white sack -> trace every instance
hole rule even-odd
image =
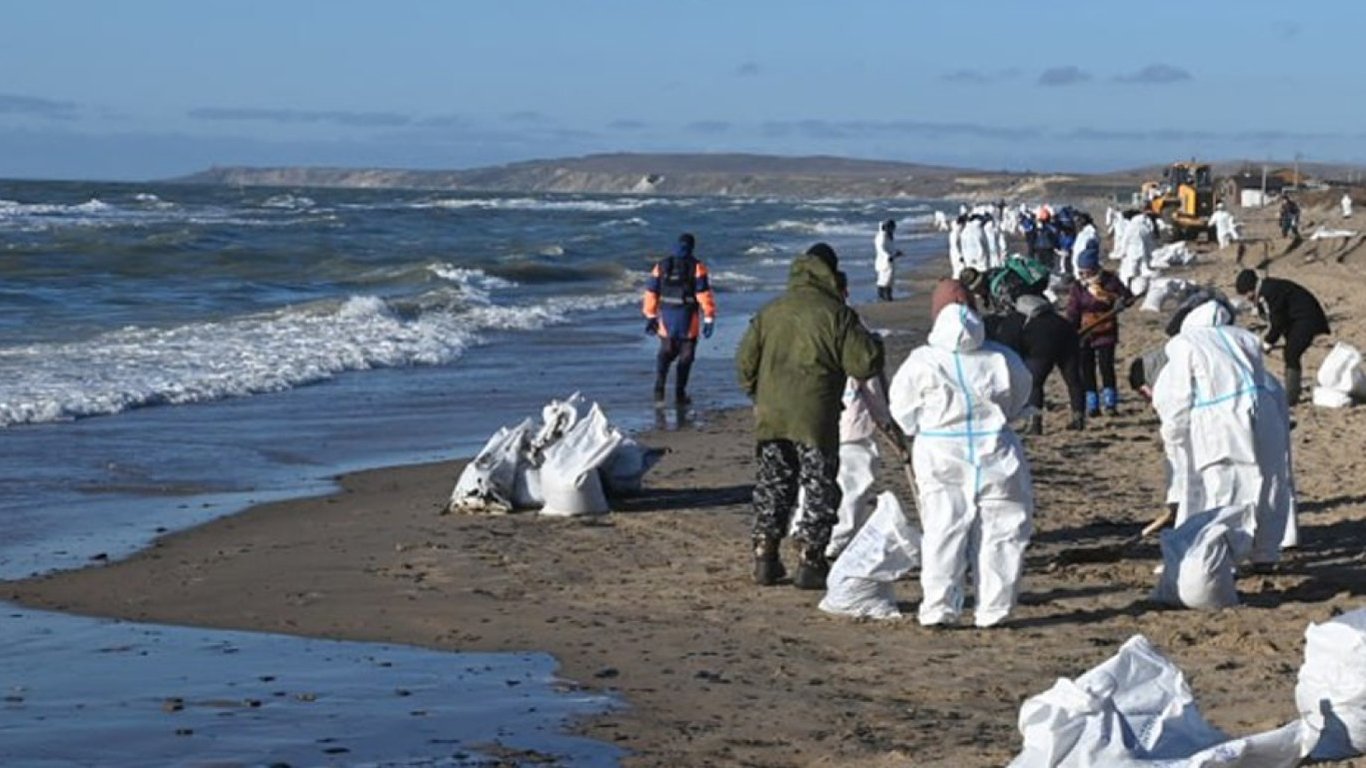
[[[1143,766],[1174,768],[1291,768],[1306,751],[1307,730],[1297,722],[1270,732],[1232,740],[1202,718],[1180,670],[1155,650],[1142,635],[1129,639],[1114,656],[1074,680],[1059,679],[1052,688],[1025,701],[1018,722],[1025,743],[1021,753],[1009,764],[1010,768],[1136,768]]]
[[[1311,624],[1306,631],[1305,661],[1300,670],[1295,695],[1297,706],[1305,723],[1320,736],[1312,755],[1315,759],[1341,759],[1366,752],[1366,609],[1358,609],[1321,624]]]
[[[531,441],[531,450],[533,454],[538,454],[565,434],[589,413],[590,404],[577,390],[564,400],[553,400],[542,409],[542,425]],[[597,407],[594,402],[591,407]]]
[[[1157,248],[1152,252],[1149,263],[1153,268],[1160,269],[1176,265],[1185,265],[1195,263],[1196,255],[1185,241],[1181,241]]]
[[[1316,379],[1318,385],[1313,392],[1313,404],[1328,407],[1343,407],[1351,404],[1355,400],[1366,400],[1366,372],[1361,369],[1362,356],[1359,350],[1347,343],[1338,342],[1325,358],[1318,371]]]
[[[610,425],[599,407],[595,403],[586,417],[581,419],[559,439],[545,449],[543,462],[540,469],[540,478],[544,504],[540,514],[554,516],[571,516],[607,513],[609,509],[597,470],[609,457],[623,438],[622,434]]]
[[[607,493],[614,496],[624,496],[640,493],[644,474],[660,460],[664,453],[662,449],[647,448],[632,438],[624,437],[600,469],[604,486]]]
[[[1334,239],[1341,239],[1353,237],[1359,234],[1356,230],[1335,229],[1331,229],[1320,227],[1310,236],[1309,240]]]
[[[878,619],[900,618],[892,583],[919,565],[921,533],[906,517],[894,493],[884,492],[878,496],[876,509],[833,565],[827,578],[827,594],[817,607],[828,613]]]
[[[1178,278],[1166,278],[1158,277],[1150,280],[1141,308],[1144,311],[1161,312],[1168,301],[1177,301],[1189,292],[1192,286],[1189,281]]]
[[[528,418],[514,428],[500,427],[473,459],[464,468],[454,488],[448,506],[449,511],[508,513],[517,507],[515,496],[519,463],[532,426]]]
[[[1254,509],[1249,505],[1224,507],[1192,515],[1174,529],[1163,531],[1160,542],[1163,560],[1163,570],[1152,599],[1165,603],[1206,610],[1216,610],[1237,605],[1238,599],[1235,582],[1237,562],[1247,557],[1251,550]]]

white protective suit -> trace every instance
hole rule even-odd
[[[937,210],[933,211],[933,222],[936,230],[939,231],[944,232],[949,230],[949,225],[947,217],[944,212]]]
[[[963,259],[961,247],[961,238],[963,226],[957,218],[951,222],[948,236],[949,242],[949,257],[953,278],[958,279],[965,265]]]
[[[1352,210],[1353,202],[1349,194],[1345,193],[1340,201],[1342,216],[1345,219],[1352,217]]]
[[[1079,256],[1091,242],[1096,242],[1096,248],[1100,249],[1099,235],[1094,225],[1089,223],[1078,232],[1071,249],[1070,259],[1073,277],[1080,277],[1080,272],[1077,266]]]
[[[1006,253],[1004,242],[1004,237],[994,219],[988,217],[983,224],[983,232],[988,245],[988,264],[990,268],[996,268],[1004,265]]]
[[[984,272],[990,267],[990,247],[982,220],[971,216],[963,226],[959,239],[959,246],[963,265]]]
[[[874,508],[874,486],[880,463],[880,453],[876,439],[879,424],[891,424],[891,419],[882,385],[877,379],[861,380],[849,378],[842,399],[843,408],[840,425],[839,468],[837,481],[842,493],[837,522],[832,531],[826,555],[833,562],[867,520]]]
[[[880,228],[875,237],[875,260],[874,265],[876,276],[876,284],[880,288],[893,286],[894,276],[895,247],[893,235],[884,229]]]
[[[1032,532],[1033,493],[1030,470],[1020,441],[1008,423],[1025,416],[1033,377],[1017,354],[992,342],[985,343],[982,320],[964,305],[951,304],[940,310],[926,344],[914,350],[898,370],[890,386],[891,416],[914,441],[912,454],[923,533],[921,576],[923,599],[919,608],[919,622],[925,625],[955,623],[963,607],[965,571],[971,563],[976,582],[975,625],[986,628],[1003,620],[1015,605],[1024,552]]]
[[[1150,217],[1142,214],[1138,214],[1124,222],[1122,239],[1116,247],[1120,254],[1121,262],[1118,271],[1118,277],[1135,294],[1143,293],[1146,279],[1154,274],[1151,264],[1151,257],[1157,243],[1157,232]]]
[[[1177,526],[1191,515],[1219,507],[1249,504],[1255,507],[1251,560],[1257,563],[1276,562],[1282,543],[1293,544],[1294,495],[1289,434],[1289,412],[1284,390],[1274,376],[1265,369],[1260,339],[1252,332],[1229,325],[1232,318],[1225,306],[1211,300],[1189,312],[1180,331],[1165,347],[1167,362],[1154,382],[1152,402],[1159,416],[1169,474],[1168,502],[1177,504]]]
[[[1220,249],[1224,249],[1231,243],[1240,239],[1237,230],[1237,225],[1232,214],[1220,206],[1210,217],[1210,224],[1215,230]]]

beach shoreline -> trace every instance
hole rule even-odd
[[[1054,380],[1044,436],[1026,440],[1039,500],[1019,608],[1002,629],[926,629],[913,622],[862,622],[827,616],[815,608],[821,593],[754,586],[749,579],[749,492],[754,470],[750,413],[744,408],[701,413],[691,428],[646,432],[638,439],[670,452],[646,478],[646,491],[603,518],[561,520],[522,515],[483,517],[440,514],[463,464],[458,460],[345,474],[336,493],[271,503],[160,538],[144,551],[116,563],[3,584],[6,598],[22,606],[139,621],[415,645],[453,651],[548,651],[560,661],[562,677],[621,696],[629,707],[577,722],[574,731],[629,750],[628,765],[1002,765],[1019,750],[1016,720],[1022,700],[1105,659],[1132,634],[1143,633],[1186,672],[1206,717],[1235,736],[1279,726],[1296,716],[1293,693],[1306,624],[1361,605],[1366,586],[1362,496],[1337,480],[1361,472],[1355,452],[1366,414],[1298,408],[1295,449],[1303,541],[1276,573],[1239,580],[1244,607],[1214,614],[1162,609],[1147,601],[1158,547],[1151,540],[1123,549],[1121,544],[1159,511],[1163,485],[1155,415],[1130,395],[1118,417],[1100,420],[1080,435],[1063,431],[1065,403]],[[1339,338],[1361,344],[1353,323],[1366,309],[1355,264],[1306,263],[1296,254],[1272,264],[1273,273],[1303,281],[1324,298]],[[924,333],[929,282],[944,266],[932,263],[911,276],[912,298],[859,308],[870,328],[889,328],[889,374]],[[1159,341],[1165,315],[1126,313],[1120,354],[1125,360]],[[1179,275],[1228,286],[1234,268],[1227,252]],[[881,483],[905,498],[905,480],[890,462],[882,468]],[[896,585],[903,611],[913,612],[919,585],[907,580]],[[1312,372],[1329,348],[1322,340],[1306,358]]]

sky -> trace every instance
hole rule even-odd
[[[0,178],[155,180],[219,165],[287,165],[453,169],[607,152],[747,152],[783,155],[829,155],[1008,170],[1099,171],[1191,158],[1366,163],[1366,103],[1355,62],[1366,23],[1366,2],[1223,0],[1136,6],[1090,0],[923,2],[914,0],[171,0],[8,0],[0,15]]]

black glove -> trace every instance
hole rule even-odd
[[[644,330],[644,333],[648,335],[657,335],[659,324],[659,320],[657,317],[647,318]]]

